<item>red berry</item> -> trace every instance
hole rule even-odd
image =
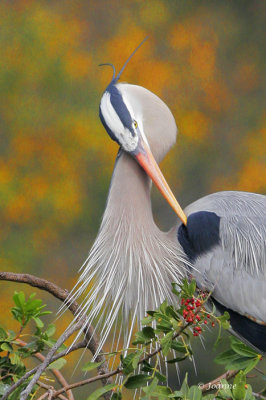
[[[193,329],[197,330],[198,332],[202,331],[201,327],[198,326]]]
[[[208,323],[207,320],[204,320],[204,324],[207,324]]]
[[[198,315],[196,315],[196,318],[199,322],[201,319],[202,318]]]
[[[211,325],[212,325],[213,328],[215,325],[215,323],[213,321]]]
[[[210,314],[207,314],[207,318],[210,318]]]
[[[194,332],[193,335],[194,336],[199,336],[199,333],[198,332]]]

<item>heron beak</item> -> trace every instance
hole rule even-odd
[[[181,220],[184,225],[187,225],[187,218],[184,212],[175,197],[165,179],[148,145],[147,145],[142,138],[139,148],[139,151],[134,154],[134,156],[140,165],[145,171],[149,177],[150,177],[161,193],[178,216]]]

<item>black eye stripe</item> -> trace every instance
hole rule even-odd
[[[134,130],[132,126],[132,118],[123,100],[123,98],[121,94],[115,85],[110,85],[107,89],[107,90],[110,94],[110,100],[112,105],[120,119],[123,125],[135,136],[135,134]]]
[[[116,137],[113,133],[112,131],[107,124],[105,120],[101,110],[101,105],[99,108],[99,116],[102,123],[107,132],[111,138],[111,139],[115,141],[119,144],[119,143]]]

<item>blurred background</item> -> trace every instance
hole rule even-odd
[[[179,129],[177,144],[160,166],[182,207],[202,196],[220,190],[240,190],[265,193],[266,181],[265,150],[266,146],[263,80],[263,45],[265,2],[258,0],[213,1],[182,0],[124,1],[62,1],[1,0],[0,7],[0,255],[1,270],[30,273],[50,280],[69,290],[76,282],[78,269],[85,259],[96,235],[103,212],[118,145],[110,140],[98,118],[98,107],[101,96],[113,73],[110,68],[97,68],[100,63],[111,62],[119,69],[135,47],[149,34],[149,39],[133,58],[123,74],[123,80],[146,87],[163,99],[173,112]],[[213,353],[202,351],[201,344],[196,355],[198,377],[190,364],[183,368],[190,369],[190,382],[205,381],[224,371],[219,367],[215,370],[212,363]],[[34,291],[25,286],[0,282],[1,321],[15,330],[15,324],[6,312],[14,290]],[[154,217],[162,229],[168,229],[175,217],[165,201],[153,190]],[[43,293],[37,292],[55,312],[59,304]],[[71,316],[67,314],[56,323],[60,332],[70,321]]]

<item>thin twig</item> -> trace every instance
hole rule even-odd
[[[54,283],[42,278],[40,278],[30,274],[25,274],[9,272],[0,272],[0,280],[7,281],[11,281],[20,283],[24,283],[29,285],[46,291],[51,294],[56,298],[65,303],[66,307],[70,310],[75,317],[77,317],[80,310],[79,304],[75,301],[68,302],[69,292],[65,289],[63,289]],[[91,352],[94,355],[98,349],[98,340],[96,334],[91,324],[88,328],[87,324],[84,328],[84,334],[87,340],[88,344],[88,348]],[[96,359],[97,362],[103,362],[98,369],[99,373],[105,374],[109,371],[103,355],[99,354],[99,355]],[[102,382],[105,384],[108,382]]]
[[[259,393],[252,392],[252,394],[253,396],[259,398],[257,399],[266,400],[266,397]]]
[[[80,306],[76,301],[68,302],[69,291],[61,288],[57,285],[45,279],[40,278],[30,274],[23,274],[8,272],[0,272],[0,280],[6,281],[10,281],[28,284],[32,286],[48,292],[58,299],[65,303],[67,308],[72,312],[74,316],[78,316],[80,310]],[[94,355],[98,349],[98,341],[94,329],[91,325],[88,326],[83,322],[83,330],[87,344],[86,346],[91,352]],[[102,362],[98,368],[98,372],[103,375],[109,372],[107,364],[103,355],[99,354],[94,361],[98,362]],[[8,390],[11,392],[8,395],[15,390],[15,386],[18,382],[22,383],[25,379],[26,374]],[[111,380],[103,379],[101,384],[105,385],[112,382]],[[103,396],[107,399],[111,397],[107,394]],[[82,318],[77,317],[78,321]],[[31,376],[32,374],[28,375]]]
[[[209,382],[203,385],[200,385],[200,388],[202,392],[206,392],[210,390],[212,390],[214,389],[210,386],[214,386],[217,385],[222,381],[220,380],[224,379],[228,380],[235,376],[238,372],[238,370],[229,370],[220,376]]]
[[[20,396],[20,400],[27,400],[27,399],[31,392],[35,384],[39,379],[41,375],[49,365],[52,361],[50,360],[54,357],[53,356],[60,346],[76,331],[80,329],[82,325],[81,326],[82,321],[79,321],[79,322],[69,327],[59,338],[49,351],[43,362],[38,367],[33,377],[25,389],[21,392]]]
[[[48,392],[47,392],[43,394],[36,400],[43,400],[48,396]]]
[[[20,378],[17,382],[13,384],[11,388],[8,389],[8,390],[2,398],[1,400],[7,400],[9,395],[18,387],[23,383],[23,381],[27,379],[37,371],[38,367],[38,365],[31,370],[24,374],[24,376]],[[86,340],[84,340],[72,346],[57,354],[52,358],[51,362],[53,362],[57,360],[62,357],[66,356],[72,352],[77,350],[81,348],[86,348],[87,344]]]
[[[68,385],[68,384],[66,380],[62,374],[58,369],[53,369],[52,367],[51,371],[63,388],[64,387]],[[45,360],[45,356],[38,352],[36,353],[34,353],[33,356],[43,362]],[[69,400],[75,400],[73,394],[71,390],[70,390],[66,392],[67,398]],[[23,347],[27,345],[27,343],[17,338],[16,341],[17,341],[19,345]],[[39,383],[41,381],[38,381],[38,385]]]
[[[108,378],[112,376],[116,375],[122,372],[123,371],[122,367],[119,367],[115,370],[107,373],[103,375],[98,375],[94,377],[83,380],[70,385],[63,388],[57,391],[53,394],[53,398],[69,389],[72,389],[78,387],[83,386],[102,379],[103,378]],[[160,345],[157,349],[150,353],[149,353],[138,362],[138,366],[139,365],[145,361],[146,361],[153,357],[157,354],[162,351],[162,347]],[[191,324],[189,323],[181,327],[178,332],[177,332],[173,335],[172,340],[176,339],[177,337],[181,335],[184,330]]]
[[[52,387],[50,386],[52,385],[48,385],[43,382],[39,380],[37,382],[38,386],[42,387],[42,388],[47,390],[52,389],[55,391],[56,390]],[[62,400],[67,400],[69,399],[64,396],[60,394],[58,397]]]
[[[108,373],[102,375],[98,375],[94,377],[86,379],[82,381],[71,384],[70,385],[55,392],[54,393],[52,398],[54,398],[67,390],[75,388],[89,384],[96,381],[100,380],[104,378],[106,379],[111,377],[121,372],[122,372],[122,368],[120,367],[115,370]]]
[[[52,400],[53,392],[54,391],[50,388],[49,390],[48,388],[48,400]]]

